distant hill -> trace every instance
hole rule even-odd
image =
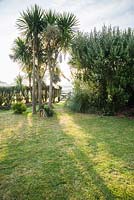
[[[10,85],[5,82],[0,81],[0,87],[8,87]]]
[[[8,87],[15,86],[15,84],[13,83],[9,84],[5,82],[1,81],[0,82],[0,87]]]

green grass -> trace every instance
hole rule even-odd
[[[133,165],[134,141],[134,121],[126,118],[108,117],[104,117],[93,115],[81,114],[77,114],[66,111],[61,105],[57,105],[55,109],[57,114],[52,118],[44,119],[38,116],[33,116],[29,113],[21,115],[15,115],[10,111],[0,112],[0,200],[88,200],[105,199],[109,200],[114,199],[134,199]]]

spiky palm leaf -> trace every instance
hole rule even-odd
[[[68,13],[64,12],[64,13],[59,15],[57,19],[57,24],[62,36],[61,41],[61,43],[64,49],[65,47],[65,50],[68,46],[70,42],[73,37],[76,30],[77,30],[78,24],[78,20],[77,20],[75,15],[71,13]]]
[[[41,33],[46,25],[44,18],[44,12],[40,7],[35,4],[36,5],[30,8],[32,9],[27,9],[24,13],[24,11],[20,14],[20,18],[17,21],[17,26],[18,28],[22,33],[24,35],[28,38],[38,37],[36,36]]]
[[[16,61],[20,62],[24,64],[28,63],[31,57],[31,55],[30,57],[31,53],[30,49],[25,40],[19,37],[18,38],[14,40],[13,48],[10,50],[12,50],[12,54],[9,56],[15,61]]]
[[[51,9],[47,11],[45,11],[44,15],[44,19],[46,23],[47,27],[49,25],[56,25],[56,21],[58,16],[56,12],[51,10]]]

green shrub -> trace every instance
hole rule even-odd
[[[46,105],[45,104],[44,109],[48,117],[52,117],[54,113],[53,109],[51,107],[50,109],[48,105]]]
[[[77,82],[75,82],[75,87],[73,93],[67,100],[65,104],[65,106],[72,110],[72,111],[84,113],[94,113],[98,112],[99,109],[99,97],[96,91],[98,87],[94,88],[90,85],[90,86],[80,81]],[[96,106],[97,104],[98,106]]]
[[[78,93],[74,94],[73,101],[78,100],[73,106],[78,106],[78,110],[82,108],[79,105],[79,101],[82,106],[86,107],[85,103],[89,104],[89,108],[94,107],[100,110],[101,113],[108,115],[112,115],[119,111],[127,106],[131,107],[134,106],[134,43],[134,30],[130,28],[124,31],[121,30],[117,27],[115,28],[103,26],[101,31],[96,31],[96,29],[89,34],[82,33],[78,32],[75,36],[71,43],[71,58],[69,62],[75,70],[74,79],[74,88],[76,82],[80,81],[79,87],[75,88]],[[89,97],[87,102],[83,99],[86,97],[81,96],[81,91],[83,84],[88,85],[87,89],[87,93]]]
[[[68,107],[73,111],[80,112],[86,112],[88,108],[88,94],[85,93],[85,94],[80,91],[79,93],[75,93],[68,99],[67,106]]]
[[[25,104],[21,102],[16,102],[18,103],[14,103],[12,106],[12,110],[13,108],[14,113],[19,114],[21,114],[26,111],[27,108]]]

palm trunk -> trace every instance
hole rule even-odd
[[[48,56],[49,58],[49,70],[50,78],[49,91],[49,105],[48,103],[49,107],[52,107],[53,95],[53,74],[52,67],[54,69],[56,65],[56,61],[58,56],[58,53],[56,53],[55,56],[55,61],[53,65],[52,65],[50,60],[50,56]]]
[[[37,84],[38,88],[37,86],[38,90],[38,96],[37,96],[39,107],[39,111],[41,109],[42,105],[42,79],[40,75],[40,70],[39,72],[40,69],[39,64],[39,60],[37,60],[38,64],[37,72],[36,73]]]
[[[40,82],[42,82],[40,77],[39,76],[38,83],[38,99],[39,105],[39,109],[41,109],[42,105],[42,83]]]
[[[33,75],[33,79],[32,92],[32,113],[35,114],[36,112],[36,104],[35,91],[36,87],[35,89],[35,41],[33,41],[33,70],[32,71]]]
[[[31,75],[29,75],[29,85],[30,95],[30,99],[32,99],[32,93],[31,80]]]
[[[49,87],[49,105],[48,103],[49,107],[52,107],[52,92],[53,86],[52,82],[53,84],[52,73],[51,66],[49,66],[50,82]]]

